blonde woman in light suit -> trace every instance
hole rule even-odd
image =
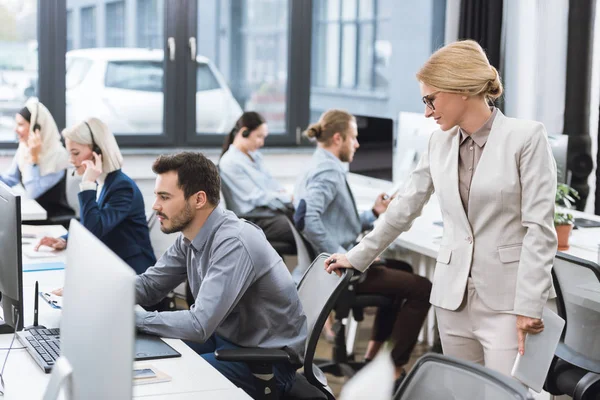
[[[556,184],[556,168],[543,124],[537,122],[508,118],[490,104],[503,93],[497,70],[490,65],[484,52],[476,42],[468,40],[450,44],[435,52],[417,74],[425,107],[425,116],[436,120],[441,129],[431,135],[427,150],[409,179],[405,188],[390,204],[380,224],[346,255],[334,253],[326,262],[328,272],[351,267],[363,271],[403,232],[407,230],[435,191],[443,217],[444,233],[437,259],[430,301],[435,307],[444,354],[476,362],[509,375],[518,351],[523,354],[525,333],[537,334],[543,330],[542,310],[548,299],[555,296],[551,278],[551,270],[557,245],[553,219]]]

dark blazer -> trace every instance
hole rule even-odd
[[[108,174],[98,199],[96,202],[96,191],[92,190],[81,191],[79,195],[81,223],[129,265],[139,274],[143,273],[147,268],[154,265],[156,261],[150,240],[142,194],[135,182],[120,170]]]

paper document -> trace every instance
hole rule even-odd
[[[522,356],[518,353],[510,375],[540,394],[565,324],[564,320],[546,306],[543,311],[542,318],[544,325],[544,330],[538,334],[527,334],[525,341],[525,354]]]

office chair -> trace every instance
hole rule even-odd
[[[428,353],[420,358],[413,367],[394,395],[394,400],[472,400],[476,399],[497,400],[534,400],[527,388],[512,378],[503,375],[497,372],[474,363],[434,353]]]
[[[350,332],[350,340],[347,340],[344,319],[348,321],[352,318],[358,323],[364,319],[364,307],[380,307],[391,306],[394,300],[387,296],[371,294],[356,294],[356,288],[361,276],[357,271],[352,280],[346,288],[339,296],[334,307],[335,317],[334,330],[335,334],[331,360],[319,359],[315,362],[323,372],[338,376],[352,377],[355,373],[365,365],[364,361],[355,361],[353,355],[349,355],[348,347],[352,348],[354,343],[354,332]],[[309,267],[309,260],[313,259],[316,252],[308,240],[290,221],[291,228],[295,238],[298,255],[298,265],[292,272],[293,280],[298,281]],[[303,216],[296,213],[295,217],[296,223],[300,222],[301,227]],[[304,209],[299,206],[299,210]]]
[[[276,399],[275,383],[272,374],[272,363],[286,362],[304,367],[303,375],[297,373],[295,383],[291,391],[284,395],[282,399],[316,399],[335,400],[324,373],[313,363],[314,355],[319,338],[325,322],[339,295],[348,285],[353,275],[354,270],[345,270],[340,278],[335,274],[328,274],[324,268],[324,262],[329,255],[322,253],[314,260],[302,278],[298,286],[298,292],[307,320],[307,337],[303,364],[296,354],[279,349],[228,349],[215,351],[215,355],[218,360],[245,362],[249,364],[252,371],[257,377],[256,382],[263,399]],[[258,375],[265,376],[271,374],[269,380],[262,380]]]
[[[224,207],[234,212],[239,217],[250,221],[262,218],[272,217],[273,213],[263,212],[259,210],[254,210],[248,213],[242,213],[238,210],[233,209],[231,205],[234,204],[231,200],[232,199],[231,192],[228,186],[221,179],[221,201]],[[289,243],[281,241],[270,241],[271,246],[275,249],[280,256],[287,255],[296,255],[296,249]]]
[[[558,252],[555,258],[552,274],[557,296],[556,300],[558,313],[566,322],[565,327],[545,382],[544,389],[554,395],[568,395],[577,400],[600,399],[600,337],[598,333],[600,329],[600,266],[595,263],[562,253]]]

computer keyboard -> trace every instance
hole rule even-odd
[[[38,364],[43,369],[45,373],[49,373],[60,354],[60,331],[57,327],[56,329],[31,329],[27,331],[21,331],[16,333],[19,340]]]

